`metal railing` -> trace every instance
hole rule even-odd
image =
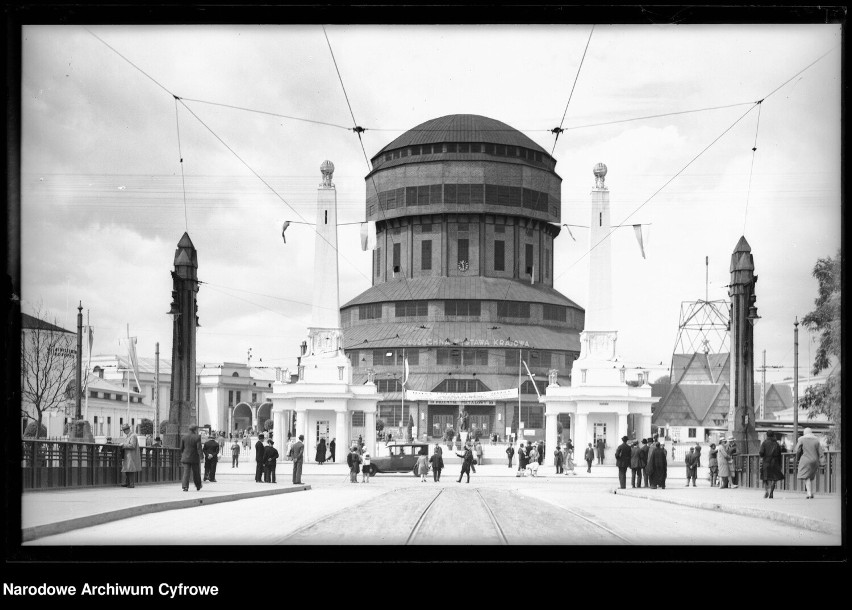
[[[820,464],[818,472],[815,478],[814,493],[839,493],[841,480],[840,475],[841,455],[839,451],[829,451],[824,454],[824,462]],[[761,477],[761,458],[757,455],[739,455],[734,458],[739,487],[762,488],[763,484]],[[794,491],[804,489],[804,482],[800,483],[797,477],[797,461],[794,453],[783,453],[782,458],[782,471],[784,479],[778,482],[777,489]]]
[[[58,441],[42,439],[24,439],[22,443],[22,489],[27,490],[73,488],[78,487],[99,487],[120,485],[123,481],[121,447],[115,444],[101,444],[71,441]],[[175,448],[157,447],[139,447],[142,469],[137,475],[136,482],[140,484],[177,481],[181,479],[180,450]]]

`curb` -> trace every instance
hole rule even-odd
[[[303,485],[295,487],[246,492],[203,498],[194,498],[139,505],[37,526],[22,528],[22,542],[28,542],[40,538],[137,516],[172,510],[188,508],[204,505],[209,505],[251,498],[310,490],[311,485]]]
[[[840,535],[840,528],[831,523],[808,517],[764,509],[743,506],[725,505],[713,502],[703,502],[687,501],[670,498],[652,497],[630,493],[621,493],[622,496],[640,498],[649,500],[714,511],[772,520],[812,531],[833,535]],[[625,490],[617,488],[612,492],[617,495]]]

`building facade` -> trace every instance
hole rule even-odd
[[[464,414],[469,430],[504,437],[521,429],[527,439],[544,439],[544,408],[535,389],[543,395],[552,370],[567,384],[573,362],[580,355],[579,331],[584,327],[584,309],[554,289],[554,242],[561,229],[561,179],[555,170],[556,160],[528,137],[500,121],[476,115],[450,115],[425,122],[396,138],[372,157],[372,170],[366,177],[366,218],[376,225],[376,247],[373,252],[372,287],[340,307],[346,347],[356,383],[374,373],[380,400],[377,417],[395,438],[411,430],[415,439],[441,439],[449,428],[459,430],[459,416]],[[474,400],[463,395],[520,387],[520,398]],[[407,400],[401,390],[408,366],[407,390],[446,394],[446,399]],[[522,364],[523,360],[535,376],[535,387]]]

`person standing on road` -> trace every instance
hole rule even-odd
[[[602,437],[597,439],[596,445],[597,453],[598,464],[601,465],[604,463],[605,455],[605,441]]]
[[[771,430],[766,432],[766,438],[761,445],[759,449],[759,455],[761,459],[761,478],[763,479],[765,491],[764,498],[773,498],[774,491],[777,481],[783,480],[784,476],[782,472],[782,455],[780,447],[776,441],[774,431]]]
[[[538,451],[538,445],[533,445],[530,451],[529,456],[529,460],[527,466],[534,462],[536,465],[536,471],[539,464],[539,460],[540,454]]]
[[[442,469],[444,468],[444,465],[442,457],[442,450],[438,444],[436,444],[435,450],[430,459],[431,465],[433,472],[433,478],[434,482],[439,482]]]
[[[371,461],[370,454],[366,451],[362,457],[362,483],[368,483],[371,472]]]
[[[354,444],[350,452],[347,456],[347,465],[350,470],[350,483],[357,483],[358,473],[360,469],[359,467],[361,463],[361,457],[358,451],[358,446]]]
[[[274,447],[274,441],[269,439],[264,450],[264,482],[271,483],[277,483],[276,476],[276,472],[277,460],[279,456],[279,452]]]
[[[295,484],[302,484],[301,478],[304,455],[304,435],[299,435],[297,442],[293,446],[293,461],[292,482]]]
[[[321,438],[318,444],[316,449],[315,460],[318,464],[322,465],[326,460],[326,446],[325,439]]]
[[[236,437],[231,445],[232,461],[232,468],[238,468],[239,457],[241,450],[240,443],[239,445],[239,441]]]
[[[255,450],[256,468],[255,481],[258,483],[263,482],[262,479],[264,472],[264,453],[265,449],[263,441],[264,441],[264,435],[260,433],[258,440],[255,444]]]
[[[460,475],[457,482],[461,483],[463,475],[467,474],[467,483],[470,483],[470,473],[472,464],[474,459],[473,454],[469,445],[466,445],[464,454],[455,453],[458,457],[462,458],[462,465]]]
[[[731,482],[735,488],[738,484],[738,474],[736,468],[736,457],[738,453],[736,442],[734,437],[729,437],[728,441],[727,450],[730,460]]]
[[[690,479],[692,482],[692,487],[696,486],[698,456],[694,447],[690,447],[689,452],[684,459],[686,467],[686,487],[690,486]]]
[[[218,456],[220,449],[219,444],[213,436],[210,436],[203,446],[205,460],[204,481],[216,482],[216,469],[218,460]]]
[[[591,469],[592,463],[595,458],[595,452],[592,446],[592,443],[588,443],[588,446],[584,454],[584,458],[587,464],[587,473],[591,473]]]
[[[544,457],[545,453],[545,444],[542,442],[537,444],[537,452],[538,456],[537,458],[537,462],[540,466],[543,462]]]
[[[615,455],[618,472],[619,484],[621,489],[626,489],[626,470],[630,467],[631,459],[631,449],[627,442],[629,437],[623,435],[622,440],[622,444],[617,447]]]
[[[217,458],[217,463],[220,456],[224,457],[226,449],[225,444],[225,439],[223,431],[218,431],[218,435],[216,440],[219,447]]]
[[[645,463],[645,475],[646,487],[650,487],[650,479],[653,468],[653,454],[656,449],[657,436],[648,439],[648,446],[647,457]]]
[[[191,472],[193,481],[198,491],[202,488],[202,480],[200,470],[201,457],[203,454],[203,450],[200,436],[197,433],[197,425],[194,424],[189,426],[189,432],[181,437],[180,442],[180,446],[182,471],[182,487],[183,491],[187,491]]]
[[[711,443],[709,451],[708,465],[710,473],[710,479],[711,487],[717,486],[718,482],[718,475],[719,471],[718,464],[718,450],[715,443]]]
[[[126,435],[121,439],[120,444],[122,455],[122,467],[121,472],[125,474],[125,482],[120,486],[131,488],[135,488],[136,473],[142,470],[141,463],[141,458],[139,454],[139,445],[137,435],[131,430],[131,426],[126,423],[122,426],[122,432]]]
[[[522,476],[525,471],[527,459],[527,455],[523,444],[519,442],[519,446],[517,451],[518,461],[518,470],[519,474],[516,476]]]
[[[811,499],[814,497],[813,492],[813,482],[824,457],[824,452],[818,440],[813,434],[811,428],[805,428],[803,436],[799,438],[795,450],[798,465],[797,474],[797,478],[804,481],[806,493],[806,498]]]
[[[569,444],[565,449],[565,454],[564,461],[565,465],[564,470],[564,474],[576,476],[575,467],[573,456],[574,456],[573,446]]]
[[[429,463],[429,459],[425,453],[418,456],[417,467],[417,471],[421,478],[421,482],[426,482],[426,478],[428,473]]]
[[[638,441],[633,441],[631,448],[630,469],[631,467],[631,483],[633,488],[640,487],[642,486],[642,471],[643,467],[641,461],[641,451]]]
[[[515,452],[515,451],[511,444],[507,446],[506,452],[508,459],[508,466],[511,470],[512,467],[513,459]]]
[[[478,464],[483,466],[483,448],[481,442],[478,440],[476,440],[475,445],[475,450]]]
[[[556,474],[562,474],[563,470],[563,454],[558,444],[554,452],[554,462]]]
[[[328,446],[330,454],[330,461],[335,462],[336,444],[336,439],[334,438],[333,437]]]

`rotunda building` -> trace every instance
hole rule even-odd
[[[372,169],[366,177],[366,219],[376,223],[376,247],[373,251],[372,286],[341,307],[341,323],[356,381],[374,379],[384,400],[379,403],[377,417],[395,438],[405,435],[410,425],[417,439],[434,441],[459,428],[459,415],[465,417],[469,429],[485,438],[497,433],[501,440],[518,431],[520,419],[523,439],[544,439],[544,408],[521,360],[535,376],[536,389],[543,395],[549,379],[568,386],[572,364],[580,352],[579,332],[584,328],[584,309],[554,289],[554,242],[561,229],[561,179],[555,170],[556,160],[526,135],[500,121],[478,115],[458,114],[433,119],[409,130],[380,150],[371,160]],[[519,388],[521,400],[464,396],[471,393]],[[402,382],[407,373],[406,390],[436,393],[423,400],[402,396]]]

